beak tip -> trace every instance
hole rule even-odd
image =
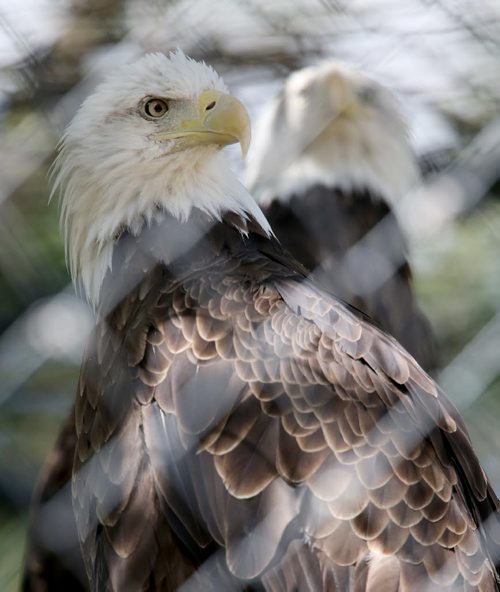
[[[242,132],[239,137],[239,141],[242,155],[243,159],[246,159],[251,143],[251,132],[250,121],[247,113],[245,111],[246,119],[246,124]]]

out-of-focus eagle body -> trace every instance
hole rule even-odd
[[[407,261],[405,240],[392,206],[412,190],[419,178],[415,157],[408,142],[406,129],[395,100],[388,90],[351,66],[333,60],[295,72],[287,79],[277,97],[265,109],[260,122],[248,171],[248,183],[260,201],[276,235],[285,248],[307,267],[321,284],[343,299],[369,314],[379,325],[397,338],[427,369],[436,367],[436,353],[430,326],[418,308],[412,293],[410,268]]]
[[[83,361],[76,402],[77,445],[73,473],[74,510],[92,590],[351,590],[497,590],[495,563],[498,533],[497,501],[480,466],[458,414],[430,378],[394,340],[369,324],[355,311],[314,285],[279,245],[257,205],[223,165],[219,147],[248,137],[248,123],[242,105],[228,96],[214,71],[179,54],[149,56],[116,74],[85,103],[66,135],[59,164],[69,255],[101,315]],[[193,86],[175,95],[174,84],[187,78]],[[109,153],[96,148],[108,140]],[[85,205],[87,190],[94,193]]]

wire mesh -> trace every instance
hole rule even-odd
[[[147,51],[168,51],[176,47],[213,65],[248,107],[253,120],[292,70],[332,56],[360,66],[398,94],[425,179],[398,207],[398,215],[409,237],[416,293],[435,330],[444,363],[436,378],[461,409],[481,459],[498,492],[500,485],[498,418],[500,399],[500,257],[500,209],[497,184],[500,173],[500,77],[500,6],[496,1],[446,0],[382,0],[208,1],[177,0],[143,3],[138,0],[74,1],[46,2],[0,3],[0,111],[2,140],[0,148],[0,288],[2,292],[0,312],[0,550],[0,588],[7,591],[17,589],[29,500],[39,467],[53,443],[60,424],[73,399],[83,345],[93,322],[90,310],[69,285],[58,227],[57,203],[47,205],[49,193],[47,176],[59,136],[83,99],[105,73]],[[244,166],[234,158],[241,174]]]

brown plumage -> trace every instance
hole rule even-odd
[[[71,484],[72,467],[76,440],[74,409],[72,409],[58,437],[53,450],[44,465],[33,496],[29,529],[27,538],[28,544],[25,553],[22,586],[23,592],[61,592],[69,590],[76,592],[87,590],[88,584],[80,549],[72,507]]]
[[[367,189],[349,190],[317,184],[292,196],[285,202],[275,199],[263,210],[282,245],[311,271],[315,280],[334,294],[365,312],[382,328],[394,336],[427,370],[434,369],[438,364],[438,356],[430,324],[419,308],[413,293],[411,270],[407,258],[406,242],[398,222],[386,201]]]
[[[275,242],[252,233],[245,239],[227,222],[210,227],[200,216],[183,225],[173,219],[137,238],[122,236],[112,265],[115,272],[105,279],[105,305],[113,309],[96,329],[83,364],[76,406],[77,451],[73,481],[76,517],[93,590],[176,590],[186,582],[204,589],[329,590],[497,590],[492,559],[498,553],[498,503],[479,464],[459,416],[435,384],[395,341],[370,325],[359,314],[308,282]],[[170,252],[184,236],[202,236],[195,246],[166,266],[157,260],[173,260]],[[138,270],[139,284],[121,300],[121,269]]]

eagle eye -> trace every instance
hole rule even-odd
[[[167,102],[161,99],[154,98],[147,101],[144,106],[144,112],[148,117],[155,118],[160,118],[164,116],[168,112],[169,108]]]

